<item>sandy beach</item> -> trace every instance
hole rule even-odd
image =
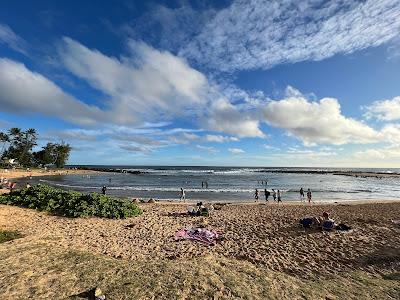
[[[24,170],[18,169],[0,169],[0,178],[7,178],[7,180],[12,181],[16,179],[21,179],[25,178],[27,179],[31,177],[46,176],[62,175],[69,174],[94,174],[100,172],[93,170],[86,170],[64,169],[51,169],[47,170],[41,169]],[[0,195],[9,192],[9,189],[0,189]],[[21,188],[18,185],[17,188]]]
[[[0,258],[4,263],[0,275],[0,294],[3,299],[23,299],[27,297],[65,299],[98,285],[112,299],[147,299],[151,298],[170,299],[212,298],[225,299],[239,298],[258,299],[294,299],[301,296],[306,299],[343,299],[343,294],[348,299],[364,299],[359,295],[375,295],[377,299],[396,299],[400,294],[398,287],[400,266],[400,227],[390,221],[400,219],[400,201],[388,201],[351,201],[332,204],[311,204],[296,202],[278,204],[273,202],[247,203],[225,203],[217,206],[211,217],[196,217],[185,214],[188,203],[161,202],[153,204],[141,203],[142,215],[124,220],[113,220],[98,218],[64,218],[29,209],[10,206],[0,205],[0,230],[18,231],[23,237],[0,245]],[[191,226],[208,228],[223,233],[224,239],[209,247],[192,241],[175,241],[174,236],[177,231]],[[319,229],[304,229],[299,226],[298,220],[305,217],[321,216],[323,212],[329,212],[337,223],[345,223],[353,228],[347,232],[324,232]],[[35,170],[5,172],[4,177],[11,178],[61,174],[67,171],[43,172]],[[69,169],[68,173],[84,174],[94,171]],[[125,272],[131,274],[127,277],[116,277],[114,273]],[[155,286],[143,288],[151,280],[156,280]],[[177,274],[173,278],[162,270]],[[161,285],[166,285],[169,293],[162,289]],[[97,272],[107,273],[99,278]],[[122,281],[130,281],[128,288]],[[80,265],[80,271],[76,270],[74,265]],[[346,286],[337,290],[337,284]],[[204,282],[198,286],[199,280]]]
[[[140,204],[144,214],[137,217],[123,220],[111,220],[96,218],[83,218],[75,219],[52,216],[32,210],[9,206],[0,205],[0,229],[5,230],[15,230],[23,234],[24,238],[0,245],[0,255],[10,267],[18,263],[19,256],[12,257],[8,254],[24,246],[43,243],[62,252],[72,250],[125,262],[129,265],[139,262],[168,263],[176,267],[194,262],[225,261],[248,264],[269,274],[278,274],[294,280],[307,281],[328,280],[357,272],[373,278],[390,274],[397,274],[400,270],[400,228],[392,223],[391,219],[400,219],[400,202],[381,203],[313,205],[302,204],[280,205],[274,203],[248,204],[231,204],[220,206],[211,217],[195,217],[179,214],[185,212],[186,204]],[[174,241],[175,231],[188,226],[203,226],[223,232],[225,238],[214,246],[208,247],[189,241]],[[321,215],[326,210],[338,222],[347,224],[354,229],[348,232],[323,232],[319,230],[305,230],[299,227],[298,220],[304,217]],[[21,292],[14,295],[27,295],[28,291],[24,285],[21,275],[0,271],[1,278],[11,276],[6,282],[14,281],[15,287],[0,286],[6,300],[16,288]],[[147,276],[150,269],[144,268],[134,276]],[[58,294],[49,286],[45,296]],[[389,292],[400,296],[400,290],[393,287]],[[338,299],[328,288],[331,299]],[[256,299],[263,299],[265,295],[261,293]],[[62,292],[73,294],[74,289]],[[350,293],[348,299],[355,299]],[[247,292],[252,293],[250,287]]]

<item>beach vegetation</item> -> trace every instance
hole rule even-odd
[[[40,150],[35,152],[33,150],[37,145],[38,135],[35,129],[31,128],[26,130],[25,131],[19,128],[11,128],[7,133],[3,132],[0,132],[0,151],[1,149],[0,156],[3,161],[16,161],[21,167],[27,167],[53,165],[59,168],[64,167],[69,157],[72,147],[62,141],[59,143],[49,143]]]
[[[47,212],[57,215],[69,217],[83,217],[94,216],[115,219],[122,219],[139,215],[141,211],[137,205],[125,199],[115,198],[95,193],[85,194],[78,192],[61,190],[45,185],[39,185],[19,190],[15,190],[7,194],[0,196],[0,204],[15,205]]]
[[[41,148],[43,149],[33,153],[34,159],[36,165],[54,165],[58,168],[63,168],[67,160],[68,160],[71,149],[72,149],[70,145],[63,142],[59,143],[60,144],[54,143],[47,143],[47,145]]]
[[[14,239],[19,238],[21,237],[20,233],[19,233],[15,231],[6,231],[0,230],[0,243],[3,243]]]

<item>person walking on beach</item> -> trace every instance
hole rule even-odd
[[[257,202],[259,201],[259,192],[257,188],[255,191],[254,197]]]
[[[307,194],[308,202],[311,203],[312,199],[312,193],[310,189],[308,189]]]
[[[266,202],[268,202],[268,199],[270,195],[270,192],[266,189],[264,189],[264,191]]]
[[[303,188],[301,188],[300,191],[300,200],[303,201],[304,201],[304,199],[305,197]]]
[[[101,190],[103,195],[106,195],[107,187],[105,186],[103,186]]]
[[[273,189],[272,188],[273,196],[273,200],[276,201],[276,199],[277,195],[275,190]]]
[[[184,189],[181,187],[180,198],[181,201],[185,201],[186,200],[185,193]]]
[[[281,197],[281,193],[279,189],[277,192],[278,203],[281,202],[282,202]]]

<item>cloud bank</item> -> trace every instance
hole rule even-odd
[[[1,110],[19,114],[40,113],[49,116],[53,116],[81,125],[93,125],[99,120],[107,120],[107,116],[99,108],[85,104],[74,97],[66,93],[51,81],[45,77],[35,72],[31,71],[23,64],[7,59],[0,59],[0,98]]]
[[[331,144],[338,145],[350,143],[362,143],[360,144],[375,142],[379,141],[379,133],[367,125],[351,118],[348,118],[342,115],[338,100],[333,98],[324,98],[315,102],[311,102],[301,96],[299,97],[292,97],[277,101],[269,101],[262,109],[265,121],[269,124],[286,130],[290,135],[299,139],[306,145],[319,144]]]
[[[207,81],[203,74],[189,67],[185,61],[167,52],[161,52],[141,42],[130,41],[129,46],[132,56],[119,59],[107,56],[96,50],[92,50],[69,38],[64,38],[58,51],[65,67],[73,74],[85,80],[94,88],[102,92],[111,98],[108,105],[113,115],[117,116],[119,124],[136,124],[149,120],[158,119],[161,115],[164,120],[177,116],[187,114],[188,110],[203,104],[205,98],[202,95],[203,89],[206,85]]]
[[[365,116],[368,118],[373,118],[377,119],[381,121],[389,121],[400,120],[400,96],[397,96],[392,99],[388,100],[382,100],[373,102],[370,106],[365,107],[366,111]]]
[[[312,0],[304,1],[289,0],[285,1],[249,0],[236,0],[227,8],[219,11],[204,27],[201,33],[194,38],[189,44],[181,49],[180,55],[188,58],[215,70],[230,71],[262,68],[267,69],[283,63],[292,63],[308,60],[321,60],[339,53],[347,54],[358,50],[380,45],[399,35],[400,29],[400,4],[399,0],[333,1]]]

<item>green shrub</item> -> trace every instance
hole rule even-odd
[[[21,236],[18,232],[12,231],[0,231],[0,243],[6,242],[17,238],[20,238]]]
[[[70,217],[74,217],[95,216],[116,219],[125,218],[138,215],[142,212],[139,207],[133,203],[125,199],[120,199],[94,193],[88,194],[84,194],[77,192],[60,190],[46,185],[38,185],[25,189],[12,191],[11,193],[0,196],[0,204],[15,205],[49,212],[58,215]]]

